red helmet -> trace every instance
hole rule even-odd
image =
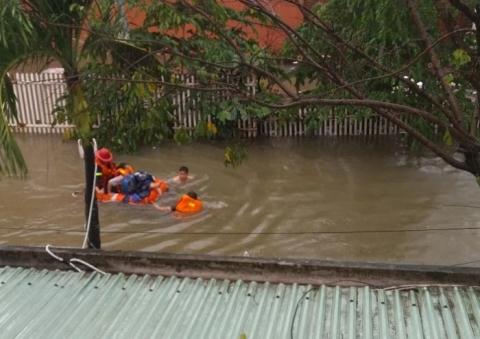
[[[104,163],[110,163],[113,159],[112,153],[106,148],[102,148],[98,150],[95,155],[97,160],[98,160]]]

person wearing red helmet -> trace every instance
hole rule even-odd
[[[95,152],[95,159],[97,167],[97,171],[96,176],[97,176],[96,185],[97,188],[107,193],[107,185],[109,180],[115,176],[116,172],[116,167],[113,161],[113,156],[110,150],[106,148],[101,148]]]

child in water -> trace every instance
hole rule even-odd
[[[174,206],[161,206],[155,203],[152,205],[157,209],[164,212],[177,212],[187,214],[196,213],[201,211],[203,207],[202,201],[199,200],[197,194],[194,192],[188,192],[188,193],[181,196],[181,197]]]
[[[178,184],[185,184],[187,181],[192,179],[191,175],[190,177],[189,175],[189,171],[188,167],[185,166],[181,166],[178,171],[178,174],[174,177],[171,180],[170,178],[171,183]]]

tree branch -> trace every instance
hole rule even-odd
[[[434,67],[434,72],[436,76],[447,96],[447,100],[455,118],[460,124],[463,120],[463,115],[460,110],[457,100],[454,94],[452,89],[445,78],[445,76],[447,73],[441,64],[439,57],[433,48],[428,50],[432,63]],[[425,45],[427,46],[432,45],[432,41],[420,16],[416,2],[416,0],[406,0],[409,9],[413,20]]]
[[[451,36],[455,34],[466,32],[472,32],[472,29],[459,29],[452,32],[446,34],[439,38],[431,45],[426,48],[416,56],[409,62],[400,68],[394,71],[381,75],[360,80],[349,83],[349,85],[355,85],[363,83],[370,81],[377,80],[398,75],[402,73],[407,70],[431,49],[444,40]],[[343,88],[346,86],[342,86],[335,88],[330,91],[330,93]],[[411,82],[407,81],[409,83]]]
[[[373,59],[360,48],[350,43],[339,36],[325,23],[321,20],[322,19],[308,8],[294,0],[285,0],[298,6],[304,15],[311,18],[310,22],[317,27],[332,37],[336,41],[341,44],[346,46],[371,64],[375,68],[384,72],[390,73],[392,70]],[[409,79],[405,79],[397,74],[395,78],[406,86],[415,93],[430,102],[450,120],[452,124],[457,124],[451,113],[439,102],[425,91],[421,89],[410,81]]]
[[[467,17],[473,22],[475,22],[476,21],[479,14],[480,13],[476,13],[476,14],[465,4],[460,0],[449,0],[450,3]]]
[[[189,2],[181,1],[188,7],[200,14],[210,22],[212,26],[216,28],[215,32],[225,39],[229,44],[233,48],[240,59],[240,63],[245,66],[250,68],[258,73],[259,73],[272,79],[282,90],[287,95],[292,98],[296,98],[298,96],[285,86],[282,81],[275,76],[269,72],[267,72],[256,66],[246,61],[245,57],[242,52],[234,41],[228,35],[223,32],[224,27],[219,27],[213,19],[206,13],[201,9],[188,3]]]
[[[378,101],[372,100],[344,99],[314,99],[307,101],[311,104],[317,104],[331,106],[354,105],[372,108],[382,116],[404,130],[426,147],[442,158],[446,162],[456,168],[470,172],[469,167],[464,163],[455,159],[453,156],[429,139],[416,129],[393,114],[389,111],[390,109],[407,112],[413,114],[424,113],[419,110],[410,107]],[[255,99],[253,99],[257,104],[276,109],[286,109],[284,108],[299,106],[306,103],[305,101],[301,101],[282,105],[274,105]],[[252,101],[251,97],[245,100]],[[477,148],[480,149],[480,144]]]

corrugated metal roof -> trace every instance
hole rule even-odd
[[[4,267],[0,269],[0,338],[223,338],[292,338],[319,338],[480,338],[480,314],[479,291],[472,287],[424,287],[412,290],[394,289],[375,289],[368,287],[355,287],[292,285],[223,280],[108,274],[104,276],[97,274]]]

